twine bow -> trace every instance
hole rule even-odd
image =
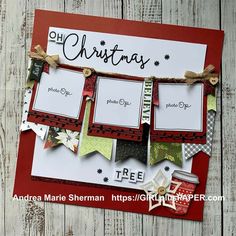
[[[204,70],[204,71],[200,73],[196,73],[191,71],[186,71],[185,73],[186,83],[190,85],[198,81],[209,80],[209,81],[212,85],[216,85],[218,82],[219,81],[218,74],[212,72],[216,71],[215,70],[215,67],[212,65],[208,65]]]
[[[28,54],[30,58],[33,58],[45,61],[46,62],[51,66],[54,68],[56,68],[58,66],[59,60],[59,55],[51,55],[51,56],[46,54],[46,53],[42,48],[40,45],[36,45],[35,48],[34,48],[36,52],[29,52]]]

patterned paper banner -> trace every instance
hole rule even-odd
[[[80,156],[84,156],[91,153],[95,152],[99,152],[101,154],[106,158],[109,160],[111,159],[112,153],[113,140],[109,138],[104,138],[100,137],[90,136],[87,135],[89,123],[89,117],[91,105],[91,101],[87,101],[86,106],[85,116],[84,118],[82,130],[82,138],[80,142],[79,155]]]
[[[215,112],[211,110],[212,111],[208,111],[207,118],[207,140],[206,144],[184,144],[184,155],[186,159],[188,159],[192,157],[199,152],[202,151],[208,155],[211,156],[212,145],[214,129],[215,113]]]
[[[216,111],[216,96],[210,94],[210,95],[207,96],[207,109],[208,111],[213,110],[211,111]]]
[[[31,89],[27,89],[25,92],[24,98],[24,102],[22,118],[22,122],[20,128],[21,131],[26,131],[31,129],[32,130],[43,140],[44,140],[48,129],[48,126],[43,125],[30,122],[27,121],[27,117],[30,103],[32,92],[32,90]]]
[[[159,106],[159,85],[157,80],[154,80],[153,85],[153,96],[152,100],[154,101],[152,101],[155,106]]]
[[[83,91],[83,96],[85,96],[89,101],[89,99],[94,100],[95,95],[95,91],[96,85],[97,76],[95,72],[87,68],[86,67],[83,71],[83,72],[85,79],[85,83]]]
[[[151,142],[150,153],[150,161],[149,159],[150,165],[154,165],[162,161],[167,160],[172,162],[176,165],[181,167],[182,165],[182,144],[180,143],[161,143]]]
[[[152,94],[153,80],[147,79],[144,81],[143,98],[142,116],[142,118],[141,122],[142,124],[146,123],[150,125],[151,115],[152,96]]]
[[[118,139],[117,141],[116,150],[116,156],[115,161],[123,161],[129,159],[129,158],[133,158],[141,162],[146,165],[147,163],[147,158],[148,152],[147,154],[148,147],[149,127],[149,125],[148,124],[144,124],[143,127],[143,133],[142,140],[141,142],[122,140]]]
[[[70,130],[67,130],[59,128],[54,127],[50,127],[48,133],[44,148],[50,148],[55,147],[62,144],[75,153],[77,153],[78,149],[79,139],[79,132],[74,132]]]

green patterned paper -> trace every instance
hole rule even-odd
[[[159,143],[153,142],[151,143],[150,156],[150,165],[154,165],[162,161],[167,160],[172,162],[176,165],[182,167],[182,144],[180,143]]]
[[[210,95],[207,96],[207,110],[210,111],[211,110],[216,111],[216,97],[210,94]]]
[[[82,133],[82,140],[80,141],[79,156],[83,156],[91,153],[97,151],[109,160],[111,159],[112,154],[112,150],[113,140],[109,138],[105,138],[92,136],[88,136],[87,134],[89,123],[89,117],[91,105],[91,101],[87,101],[86,107],[85,116],[83,124]]]

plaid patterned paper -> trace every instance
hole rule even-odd
[[[202,151],[208,155],[211,156],[212,144],[214,130],[215,112],[211,110],[209,110],[207,116],[207,143],[205,144],[184,144],[184,155],[186,159],[188,159],[192,157],[199,152]]]

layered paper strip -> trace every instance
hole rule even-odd
[[[192,157],[201,151],[205,153],[209,156],[211,156],[212,146],[213,137],[214,131],[215,113],[215,112],[211,110],[212,111],[208,111],[207,120],[207,140],[206,144],[184,144],[184,155],[186,159],[188,159]]]
[[[143,132],[142,141],[140,142],[124,140],[117,140],[116,152],[116,156],[115,161],[122,161],[126,160],[130,158],[133,158],[141,162],[146,165],[147,163],[148,145],[149,129],[149,125],[145,123],[144,125],[143,123]]]
[[[34,123],[33,122],[29,122],[27,121],[27,117],[29,109],[30,101],[32,93],[32,90],[30,89],[26,89],[24,97],[24,103],[23,107],[22,122],[20,128],[21,131],[33,130],[36,134],[37,135],[43,140],[44,140],[48,129],[48,126],[43,125]]]
[[[144,82],[143,97],[142,117],[141,123],[143,124],[145,123],[150,125],[151,119],[151,113],[152,97],[153,85],[153,81],[148,79],[147,78]]]
[[[100,137],[90,136],[87,135],[88,131],[89,121],[89,117],[91,106],[91,101],[87,101],[86,105],[86,109],[83,123],[82,132],[82,138],[80,142],[79,155],[80,156],[84,156],[88,154],[90,154],[94,152],[98,152],[103,155],[103,156],[109,160],[111,159],[112,153],[113,140],[109,138],[104,138]]]
[[[176,165],[181,167],[182,165],[182,144],[178,143],[161,143],[151,142],[150,149],[150,159],[149,161],[150,165],[154,165],[161,162],[162,161],[167,160],[172,162]]]
[[[45,144],[45,148],[50,148],[55,147],[62,144],[75,153],[77,153],[78,149],[79,141],[79,132],[74,132],[70,130],[67,130],[59,128],[54,127],[50,127],[48,133]]]
[[[208,95],[207,98],[207,110],[210,111],[211,110],[216,112],[216,104],[217,106],[216,101],[216,96],[210,95]]]

